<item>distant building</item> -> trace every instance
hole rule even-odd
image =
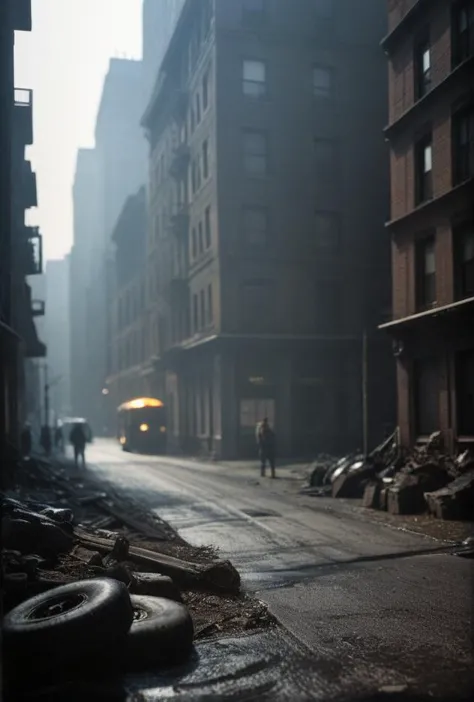
[[[143,0],[142,17],[143,59],[143,109],[148,102],[157,77],[160,66],[184,4],[184,0]]]
[[[170,429],[169,445],[177,450],[212,452],[228,458],[255,453],[254,425],[266,415],[276,427],[280,455],[291,455],[352,449],[362,445],[362,337],[365,329],[369,336],[368,425],[369,441],[379,440],[394,420],[394,388],[390,347],[375,330],[390,306],[390,246],[383,232],[389,205],[387,149],[381,132],[387,118],[386,66],[378,45],[386,30],[386,9],[380,0],[321,2],[277,0],[270,3],[241,0],[188,0],[184,5],[143,120],[150,141],[149,228],[147,243],[148,386],[150,393],[166,399]]]
[[[94,149],[79,151],[74,193],[74,243],[71,255],[71,354],[73,412],[88,417],[96,432],[100,433],[106,429],[102,392],[111,367],[108,307],[113,299],[113,254],[112,233],[124,203],[129,195],[136,192],[145,180],[146,166],[146,143],[139,125],[143,98],[142,81],[142,62],[122,59],[111,59],[105,80],[96,122]]]
[[[474,0],[442,1],[390,0],[389,5],[389,31],[383,43],[389,62],[389,121],[385,132],[390,144],[391,184],[391,217],[386,229],[392,240],[393,320],[382,327],[392,335],[397,362],[398,394],[398,420],[402,445],[408,446],[440,429],[448,449],[456,451],[474,443],[474,109],[473,91],[474,55]]]
[[[91,401],[91,390],[87,372],[87,295],[99,253],[101,211],[99,165],[98,155],[95,149],[79,149],[77,158],[73,189],[73,245],[71,250],[69,267],[70,351],[70,394],[73,413],[79,416],[87,415]]]
[[[146,206],[146,192],[143,186],[138,193],[128,198],[120,215],[112,235],[115,251],[113,272],[115,295],[109,310],[111,334],[110,341],[111,347],[112,367],[106,383],[108,392],[103,399],[110,413],[110,425],[115,421],[115,410],[122,402],[148,394],[143,366],[145,359],[145,341],[147,329],[147,320],[145,310],[147,211]]]

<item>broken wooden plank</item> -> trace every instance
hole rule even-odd
[[[150,572],[156,572],[170,577],[178,583],[188,586],[193,585],[199,585],[225,592],[237,592],[240,588],[240,577],[238,572],[229,561],[215,561],[209,564],[193,563],[147,549],[131,545],[128,558],[145,571]],[[89,534],[78,526],[74,531],[76,537],[85,545],[107,555],[113,548],[115,542],[110,539],[102,538]]]

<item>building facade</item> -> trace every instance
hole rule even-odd
[[[149,227],[147,242],[147,288],[149,392],[164,398],[168,406],[169,445],[179,450],[233,457],[254,453],[254,424],[266,415],[276,427],[280,455],[313,454],[318,451],[341,451],[363,445],[363,395],[370,397],[365,426],[370,441],[379,438],[394,419],[390,352],[374,331],[390,305],[390,249],[382,235],[389,202],[387,151],[381,130],[386,122],[386,67],[377,47],[386,30],[386,10],[377,0],[358,5],[342,0],[337,3],[276,0],[203,0],[186,2],[161,68],[154,95],[143,118],[150,144]],[[363,331],[368,334],[368,381],[363,392]]]
[[[128,400],[146,395],[147,386],[144,373],[146,320],[145,307],[145,263],[147,224],[146,191],[144,185],[136,194],[128,198],[115,226],[112,237],[115,247],[113,276],[114,280],[115,296],[109,311],[111,319],[111,348],[112,368],[106,382],[106,393],[103,400],[109,411],[109,423],[112,427],[115,420],[117,406]]]
[[[72,411],[70,395],[70,334],[69,273],[69,256],[62,259],[47,261],[45,268],[46,296],[46,311],[44,321],[44,338],[47,346],[48,382],[51,386],[49,397],[52,422],[56,422],[60,417],[71,416]]]
[[[474,103],[473,95],[474,45],[474,0],[433,1],[391,0],[389,4],[389,32],[383,43],[389,61],[389,122],[385,133],[390,143],[391,186],[391,217],[387,227],[392,240],[393,288],[393,320],[382,327],[392,335],[397,362],[398,420],[402,442],[406,447],[440,429],[448,449],[456,451],[474,442]]]

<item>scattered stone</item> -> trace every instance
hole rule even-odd
[[[369,483],[364,490],[363,503],[364,508],[380,509],[380,503],[381,487],[380,483]]]
[[[154,573],[134,573],[134,581],[132,590],[134,594],[162,597],[174,600],[178,602],[182,602],[182,598],[179,589],[170,577],[161,575]]]
[[[94,566],[103,567],[103,563],[102,556],[97,551],[93,551],[86,548],[82,546],[78,545],[72,551],[71,555],[87,565]]]
[[[441,489],[431,492],[426,492],[425,499],[430,513],[440,519],[465,520],[463,519],[472,520],[474,517],[474,469],[458,478]]]
[[[374,478],[375,471],[373,465],[362,465],[362,467],[347,472],[339,475],[334,481],[332,487],[332,496],[343,498],[363,498],[365,488],[368,482]]]

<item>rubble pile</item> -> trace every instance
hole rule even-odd
[[[444,452],[440,432],[434,433],[424,445],[414,447],[410,452],[404,452],[399,445],[398,432],[393,433],[367,457],[359,454],[350,455],[337,460],[319,460],[315,462],[307,491],[314,495],[351,498],[362,498],[364,507],[386,511],[394,515],[408,515],[429,513],[440,519],[459,520],[474,520],[474,453],[468,450],[455,458]]]
[[[57,610],[53,600],[66,588],[77,589],[71,594],[80,598],[86,583],[114,582],[125,589],[134,609],[140,610],[139,621],[157,620],[159,607],[165,607],[164,618],[179,619],[186,632],[186,641],[172,646],[168,638],[157,648],[155,625],[147,633],[142,631],[140,645],[159,649],[188,651],[190,617],[197,622],[196,637],[205,638],[221,633],[234,633],[273,624],[272,618],[261,604],[240,594],[240,575],[229,561],[219,560],[210,550],[190,547],[169,526],[154,515],[142,511],[138,505],[107,490],[107,494],[87,475],[76,475],[72,467],[59,465],[53,467],[43,462],[30,461],[27,470],[36,477],[26,481],[29,488],[0,493],[3,536],[1,558],[4,621],[3,628],[7,635],[9,618],[21,617],[25,603],[35,603],[35,598],[47,598],[37,604],[43,612],[48,603],[46,619],[54,624]],[[62,645],[77,652],[77,646],[65,633]],[[88,640],[95,627],[90,620],[81,640]],[[123,648],[133,660],[128,633],[129,644]],[[135,631],[129,621],[123,633]],[[116,648],[109,642],[109,648],[116,653]],[[17,631],[13,622],[15,642]],[[18,637],[18,646],[23,645]]]

